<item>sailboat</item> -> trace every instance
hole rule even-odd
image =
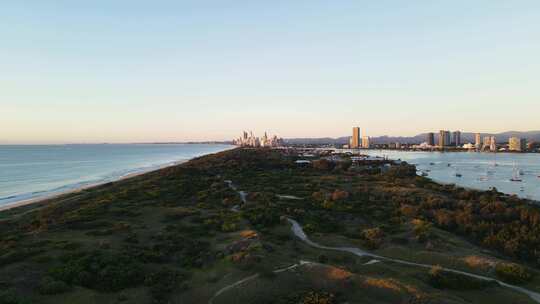
[[[520,177],[519,170],[516,166],[516,165],[514,161],[513,170],[513,175],[510,181],[515,182],[522,182],[522,179]]]

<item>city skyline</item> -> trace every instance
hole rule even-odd
[[[383,142],[377,142],[375,146],[378,148],[383,148],[381,147],[400,149],[404,143],[405,149],[436,150],[463,149],[469,150],[497,152],[498,151],[509,151],[520,152],[533,151],[538,145],[540,141],[540,131],[537,131],[536,138],[528,138],[523,133],[515,132],[509,132],[498,134],[500,137],[507,137],[506,141],[499,142],[496,135],[492,133],[468,133],[469,137],[466,140],[462,135],[462,130],[456,130],[452,131],[446,130],[439,130],[437,140],[435,140],[435,132],[428,132],[415,136],[416,141],[411,142],[410,138],[405,141],[400,141],[400,137],[395,137],[393,141],[388,139]],[[361,133],[360,127],[356,126],[352,128],[352,136],[349,137],[349,141],[342,147],[353,149],[365,148],[368,149],[372,147],[372,137],[365,133]]]
[[[256,133],[263,133],[269,125],[274,127],[271,132],[287,138],[344,136],[352,124],[360,121],[374,137],[391,134],[409,136],[442,127],[451,130],[478,130],[495,133],[511,130],[540,130],[536,115],[540,110],[540,61],[537,55],[540,51],[540,24],[536,21],[540,10],[538,1],[503,2],[499,1],[455,1],[446,3],[406,2],[312,1],[308,3],[279,1],[273,4],[236,2],[208,4],[194,1],[170,2],[94,1],[78,5],[69,2],[44,0],[37,2],[4,2],[0,14],[4,24],[0,31],[5,43],[0,51],[1,80],[0,101],[0,143],[74,143],[198,141],[229,140],[248,124]]]
[[[530,130],[524,131],[508,130],[501,132],[483,132],[456,130],[452,131],[447,130],[431,131],[430,130],[408,136],[400,134],[383,134],[381,135],[368,133],[365,129],[358,127],[359,135],[359,147],[367,139],[368,144],[373,139],[389,137],[402,138],[408,139],[415,138],[421,138],[421,141],[433,146],[439,146],[440,131],[450,132],[446,135],[450,138],[449,144],[455,145],[455,132],[459,132],[460,144],[470,143],[475,144],[478,142],[476,137],[482,135],[480,142],[482,143],[485,136],[491,136],[503,133],[522,133],[533,132],[535,136],[540,138],[540,130]],[[235,135],[224,139],[210,139],[200,140],[196,139],[190,140],[174,140],[122,141],[78,141],[56,142],[33,142],[29,143],[9,142],[2,142],[0,139],[0,145],[23,145],[44,144],[48,145],[78,144],[116,144],[159,143],[195,143],[199,142],[203,143],[220,142],[233,142],[239,138]],[[286,136],[280,137],[280,140],[319,139],[329,138],[337,140],[341,138],[348,138],[348,144],[350,145],[353,136],[349,135],[345,131],[337,136],[315,137],[300,136],[298,137],[288,137]],[[259,133],[269,133],[276,134],[276,132],[270,131],[276,128],[263,128],[262,131],[248,131],[252,134]],[[467,134],[473,138],[465,141],[464,142],[462,135]],[[504,137],[503,142],[505,142],[514,136],[511,135]],[[236,130],[236,135],[239,132],[245,133],[247,131],[242,131]],[[432,139],[432,144],[430,144],[430,136]],[[524,139],[528,139],[525,135]],[[354,127],[353,132],[356,127]]]

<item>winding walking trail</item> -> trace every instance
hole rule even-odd
[[[303,230],[302,226],[298,222],[290,218],[286,218],[291,225],[291,229],[294,235],[304,242],[313,247],[318,249],[338,251],[351,253],[360,257],[365,256],[373,258],[374,260],[368,262],[367,264],[385,261],[411,266],[431,269],[434,265],[411,262],[382,256],[371,253],[356,247],[332,247],[319,244],[309,239]],[[533,300],[538,303],[540,303],[540,293],[536,292],[517,286],[506,283],[496,279],[463,271],[442,267],[441,269],[445,271],[462,275],[485,281],[495,282],[501,286],[508,288],[527,295]],[[213,299],[224,292],[237,286],[247,281],[257,278],[259,274],[256,274],[223,288],[217,292],[208,304],[212,304]],[[226,181],[230,188],[238,192],[241,198],[242,203],[246,203],[247,192],[243,191],[238,191],[236,186],[229,180]],[[289,268],[273,271],[276,273],[291,269]],[[292,268],[302,265],[303,260],[298,264],[291,266]],[[281,198],[292,197],[285,195],[280,195]],[[231,210],[237,212],[238,205]]]
[[[427,268],[433,267],[433,265],[424,264],[406,261],[398,259],[390,258],[373,254],[355,247],[334,247],[324,246],[314,242],[309,239],[298,222],[289,218],[287,219],[291,224],[291,228],[294,235],[306,243],[313,247],[321,249],[348,252],[360,256],[367,256],[375,259],[397,263],[405,265]],[[488,277],[452,269],[443,267],[442,270],[486,281],[490,281],[498,283],[499,285],[525,294],[538,303],[540,303],[540,293],[534,292],[521,287],[505,283],[501,281]]]
[[[252,275],[233,283],[222,288],[215,293],[213,297],[209,300],[208,304],[213,304],[214,299],[218,297],[220,295],[227,291],[259,277],[260,275],[259,273],[255,273],[257,274]],[[274,270],[273,273],[277,274],[297,268],[297,267],[309,264],[317,264],[313,262],[305,261],[301,260],[299,263],[280,269]]]

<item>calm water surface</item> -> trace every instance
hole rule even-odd
[[[115,180],[129,174],[147,171],[193,158],[199,156],[232,148],[228,145],[186,144],[105,144],[101,145],[60,145],[18,146],[14,145],[0,146],[0,206],[23,200],[40,197],[81,187],[87,185]]]
[[[461,186],[485,190],[495,187],[502,192],[540,201],[540,154],[492,153],[462,152],[451,153],[431,152],[415,152],[384,150],[363,150],[362,153],[374,156],[387,156],[391,159],[400,159],[416,165],[419,170],[430,170],[429,177],[436,181],[444,183],[454,183]],[[520,177],[522,182],[510,182],[514,172],[514,163],[516,168],[522,171]],[[456,173],[463,176],[457,178]]]

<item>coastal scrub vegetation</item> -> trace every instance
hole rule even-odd
[[[449,185],[441,185],[416,175],[415,167],[406,163],[395,164],[388,160],[352,162],[346,154],[338,161],[319,156],[309,167],[295,164],[300,157],[295,151],[260,149],[236,149],[194,159],[186,163],[0,213],[0,303],[93,303],[79,299],[98,299],[104,303],[207,303],[211,298],[216,303],[227,303],[228,295],[217,291],[244,278],[259,274],[253,281],[263,280],[265,284],[248,283],[238,291],[250,303],[337,303],[369,298],[378,303],[422,302],[438,295],[427,295],[435,288],[439,292],[466,291],[455,303],[476,302],[490,293],[473,293],[478,290],[500,288],[491,283],[468,278],[434,267],[428,274],[423,270],[404,270],[395,265],[378,266],[360,258],[312,248],[293,237],[286,219],[293,218],[302,224],[305,232],[320,243],[343,246],[353,244],[364,249],[391,256],[436,264],[450,263],[454,266],[461,257],[491,254],[496,261],[478,270],[463,262],[457,266],[515,284],[524,284],[535,289],[540,257],[540,209],[530,202],[494,191],[476,191]],[[314,261],[308,266],[295,266],[296,277],[285,271],[276,271],[301,260]],[[499,292],[497,297],[501,302],[516,294]],[[276,289],[263,289],[259,286],[270,284]],[[246,201],[237,191],[247,191]],[[333,290],[323,289],[335,285]]]

